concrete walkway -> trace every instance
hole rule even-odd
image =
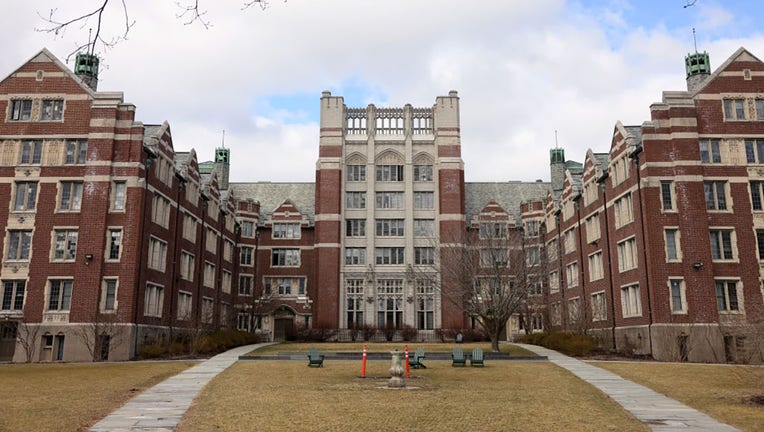
[[[652,431],[669,432],[740,432],[738,429],[718,421],[705,414],[643,386],[624,379],[617,375],[605,370],[545,348],[533,345],[516,344],[539,355],[547,356],[551,362],[565,369],[599,389],[622,406],[639,420],[648,425]]]
[[[148,431],[157,432],[172,431],[181,419],[201,390],[210,380],[237,361],[239,356],[247,353],[256,348],[267,344],[258,344],[239,347],[215,356],[168,379],[156,385],[130,400],[122,407],[107,416],[88,430],[92,432],[125,432]]]

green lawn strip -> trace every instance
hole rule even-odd
[[[83,430],[123,404],[138,393],[196,364],[195,362],[132,362],[128,363],[9,365],[0,366],[0,402],[3,413],[0,417],[0,431],[74,431]]]
[[[365,342],[329,343],[294,343],[286,342],[262,347],[251,352],[246,355],[276,355],[280,352],[303,352],[307,353],[309,349],[315,347],[322,353],[331,352],[353,352],[362,353],[364,345],[367,345],[368,352],[389,352],[395,350],[403,351],[406,344],[412,354],[417,348],[423,348],[426,352],[451,352],[454,347],[460,347],[466,352],[470,352],[476,347],[482,348],[484,352],[490,352],[490,342],[479,342],[459,344],[449,343],[443,343],[391,342]],[[502,352],[508,353],[512,356],[535,356],[537,355],[518,346],[510,344],[501,344],[500,348]]]

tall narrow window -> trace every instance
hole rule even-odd
[[[347,305],[346,315],[347,319],[347,328],[353,329],[362,326],[364,323],[364,286],[365,282],[364,279],[348,279],[345,281]]]
[[[117,279],[104,279],[103,286],[103,290],[101,308],[104,311],[112,311],[116,310],[117,306],[116,298],[117,286]]]
[[[49,284],[49,295],[47,305],[47,311],[67,311],[70,309],[72,293],[72,280],[51,280]]]
[[[127,188],[126,186],[126,182],[122,181],[118,181],[113,183],[113,210],[125,210],[126,198],[126,192]]]
[[[712,257],[715,260],[730,260],[734,259],[734,253],[732,243],[733,231],[729,229],[712,229],[710,232],[710,242]]]
[[[704,183],[704,190],[706,202],[706,208],[709,210],[727,210],[726,186],[726,182],[720,181],[708,181]]]
[[[6,257],[7,260],[29,260],[31,243],[32,231],[30,230],[8,230],[8,245]]]
[[[734,280],[717,280],[715,283],[718,312],[731,312],[739,310],[738,294],[737,287],[738,283]]]
[[[26,140],[22,142],[21,147],[20,164],[41,164],[42,148],[42,140]]]
[[[122,229],[108,229],[108,243],[109,247],[108,258],[110,260],[119,260],[120,258],[121,247],[122,239]]]
[[[750,188],[752,209],[755,211],[760,211],[764,210],[764,206],[762,204],[762,198],[764,195],[764,181],[750,181]]]
[[[675,261],[680,259],[679,248],[679,233],[678,229],[671,228],[664,231],[666,247],[666,257],[667,261]]]
[[[35,210],[37,193],[38,182],[27,182],[23,181],[21,182],[16,182],[16,191],[14,203],[14,211],[26,211]]]
[[[79,211],[81,208],[83,184],[80,182],[71,182],[67,181],[65,182],[60,182],[61,190],[59,206],[59,210],[66,211]]]
[[[672,181],[661,181],[661,197],[662,207],[664,211],[671,210],[673,209],[672,184]]]
[[[2,283],[3,292],[2,293],[2,304],[0,305],[0,309],[5,310],[15,310],[19,311],[23,310],[23,307],[25,295],[25,288],[26,280],[4,280]]]
[[[683,279],[669,279],[670,296],[671,302],[671,307],[672,313],[681,313],[686,312],[685,296],[684,283]]]

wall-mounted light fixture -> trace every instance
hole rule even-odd
[[[89,265],[90,261],[92,261],[93,257],[93,254],[85,254],[85,265]]]
[[[695,270],[700,270],[704,265],[703,263],[698,261],[693,263],[692,266]]]

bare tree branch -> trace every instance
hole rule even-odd
[[[199,0],[194,0],[193,4],[189,5],[186,5],[176,2],[177,7],[182,11],[175,18],[186,20],[183,25],[190,25],[196,22],[200,23],[205,29],[209,29],[213,24],[203,16],[207,15],[207,10],[200,11],[199,6]]]

